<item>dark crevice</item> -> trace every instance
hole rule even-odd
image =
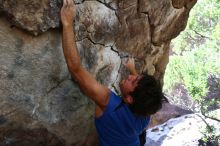
[[[115,81],[113,81],[112,85],[111,85],[117,94],[119,95],[119,91],[117,89],[114,84],[115,84],[118,78],[120,71],[122,63],[122,58],[125,56],[122,56],[120,52],[118,50],[114,49],[113,45],[114,46],[113,44],[111,47],[110,47],[113,52],[117,53],[117,54],[120,58],[120,65],[118,69],[117,74]]]
[[[113,46],[111,46],[111,50],[116,53],[119,55],[117,56],[121,56],[119,54],[119,51],[114,49]]]
[[[152,28],[154,29],[155,28],[152,23],[150,17],[149,12],[139,12],[147,16],[151,30]],[[152,32],[153,31],[151,31],[151,32]]]
[[[123,63],[123,59],[129,58],[129,55],[125,53],[122,52],[122,53],[115,49],[113,48],[115,47],[111,46],[111,50],[116,53],[117,53],[117,54],[120,58],[120,64],[117,72],[117,76],[116,77],[114,82],[113,80],[113,83],[111,85],[112,87],[119,96],[120,93],[116,87],[115,85],[119,77],[120,72],[122,68]]]
[[[154,42],[151,42],[154,46],[159,47],[161,46],[161,44],[166,43],[168,42],[161,41],[160,44]]]
[[[94,45],[100,45],[106,47],[110,47],[105,45],[106,44],[96,42],[92,40],[89,36],[89,34],[95,33],[95,31],[89,31],[87,28],[86,31],[87,33],[85,37],[79,40],[76,40],[76,42],[79,42],[84,40],[87,39]],[[86,26],[83,22],[82,24],[86,27]]]
[[[80,42],[88,38],[86,37],[84,37],[84,38],[76,40],[76,42]]]
[[[111,85],[117,94],[119,94],[119,92],[115,86],[114,84],[115,84],[118,79],[120,73],[121,67],[123,63],[122,64],[122,59],[130,57],[129,56],[129,55],[125,53],[122,52],[122,53],[118,51],[118,50],[114,48],[115,43],[114,41],[113,45],[108,46],[103,43],[100,43],[96,42],[89,37],[89,35],[88,35],[83,38],[79,40],[77,40],[77,42],[82,41],[86,39],[87,39],[94,45],[100,45],[106,47],[110,47],[111,51],[115,52],[119,56],[121,61],[120,60],[120,65],[118,69],[116,78]],[[86,30],[88,34],[94,33],[95,32],[91,32],[87,30]],[[56,88],[55,86],[54,88]]]
[[[140,13],[140,0],[137,0],[137,13]]]
[[[115,15],[117,18],[120,25],[122,26],[122,23],[117,13],[117,11],[115,11]]]
[[[118,96],[120,94],[118,90],[115,85],[114,85],[116,81],[113,83],[111,84],[113,85],[111,85],[114,90]],[[118,72],[118,74],[119,74],[119,73]]]
[[[127,53],[119,52],[118,50],[114,49],[114,46],[113,48],[114,45],[111,46],[107,46],[110,47],[112,51],[118,54],[118,55],[121,59],[126,58],[130,57],[129,56]]]
[[[10,111],[8,111],[2,114],[2,116],[6,117],[12,115],[14,113],[16,113],[17,109],[15,107],[14,109],[10,109]]]
[[[150,39],[152,40],[150,40],[152,44],[154,44],[153,41],[152,37],[153,39],[153,33],[155,29],[155,27],[156,26],[152,25],[149,13],[147,12],[140,12],[143,14],[147,16],[149,25],[150,25]],[[151,51],[152,49],[151,44],[150,46]]]
[[[86,39],[87,39],[94,45],[100,45],[105,47],[109,47],[104,44],[93,41],[90,37],[87,36]]]
[[[153,46],[159,46],[157,47],[161,46],[162,43],[166,43],[167,42],[162,42],[162,40],[160,44],[153,42],[153,33],[155,29],[155,26],[152,24],[149,13],[147,12],[140,12],[143,14],[147,16],[150,27],[150,32],[151,44],[155,45]],[[151,51],[152,49],[152,47],[150,46]]]
[[[108,8],[114,11],[115,11],[117,10],[110,5],[111,3],[112,2],[108,3],[103,2],[100,0],[95,0],[98,2],[104,5]]]
[[[87,39],[94,45],[100,45],[106,47],[110,47],[111,51],[115,52],[120,58],[121,60],[119,68],[117,72],[117,75],[115,80],[112,84],[111,86],[112,86],[117,93],[119,93],[117,90],[117,89],[114,85],[118,78],[119,74],[122,64],[122,59],[124,58],[128,58],[129,56],[127,54],[121,53],[113,47],[115,43],[112,43],[114,44],[110,46],[106,46],[105,44],[94,42],[91,38],[87,36],[88,37],[86,37],[83,39]]]
[[[59,87],[62,83],[70,79],[67,78],[69,77],[65,77],[65,78],[59,81],[58,82],[55,86],[48,90],[46,94],[47,94],[47,95],[55,89]]]
[[[80,42],[86,39],[90,41],[93,45],[100,45],[106,47],[110,47],[108,46],[107,46],[104,44],[93,41],[89,36],[85,36],[84,38],[77,40],[76,41],[76,42]]]
[[[7,118],[2,115],[0,115],[0,125],[6,124],[5,123],[9,120]]]

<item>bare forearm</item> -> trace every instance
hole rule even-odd
[[[78,69],[81,65],[80,57],[77,49],[75,41],[75,37],[73,27],[72,25],[66,25],[68,26],[63,26],[63,35],[62,39],[63,43],[62,42],[63,46],[63,50],[64,54],[68,67],[68,68],[70,71],[72,73]]]

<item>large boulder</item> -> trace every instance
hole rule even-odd
[[[164,123],[160,125],[158,125],[147,130],[146,141],[145,146],[193,146],[204,145],[217,146],[215,142],[220,144],[219,138],[217,138],[220,134],[220,128],[219,126],[220,122],[209,118],[207,118],[202,115],[198,113],[194,114],[189,114],[176,118],[171,119]],[[214,137],[208,142],[212,142],[212,144],[211,144],[207,142],[206,144],[204,139],[211,135],[215,135],[216,136],[215,140],[214,142]],[[214,112],[216,117],[220,117],[220,110],[217,110]],[[207,128],[208,126],[213,127],[214,127],[212,132],[208,132]]]
[[[154,127],[154,126],[162,124],[166,122],[170,119],[182,116],[187,114],[191,114],[193,113],[192,111],[183,109],[175,105],[168,103],[164,103],[162,107],[158,112],[151,116],[151,121],[149,126],[147,127],[149,128]]]
[[[0,0],[0,86],[0,97],[1,101],[0,112],[0,119],[1,135],[0,139],[7,134],[2,132],[12,130],[11,123],[16,130],[15,134],[10,136],[11,143],[17,138],[15,135],[21,133],[31,133],[35,139],[42,140],[41,132],[55,141],[55,145],[71,145],[80,144],[95,145],[90,143],[93,142],[91,135],[88,142],[86,142],[88,135],[94,132],[94,125],[93,121],[94,105],[88,98],[83,95],[77,85],[71,78],[67,69],[62,50],[59,12],[61,7],[61,0]],[[196,0],[141,0],[137,1],[133,0],[76,0],[77,8],[77,16],[75,22],[76,41],[82,60],[83,66],[90,71],[97,80],[112,89],[118,88],[118,82],[128,74],[122,64],[129,56],[134,56],[138,71],[147,73],[155,76],[162,83],[166,65],[168,61],[170,41],[180,33],[185,28],[190,10],[196,2]],[[4,140],[2,145],[6,145],[9,140]],[[45,145],[49,145],[46,141]]]

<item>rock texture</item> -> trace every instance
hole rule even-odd
[[[177,118],[171,119],[165,123],[149,129],[147,131],[146,142],[145,146],[188,146],[209,145],[213,145],[211,144],[202,144],[198,141],[204,136],[204,134],[208,135],[209,134],[205,132],[206,125],[204,121],[205,120],[209,125],[210,126],[214,126],[215,130],[212,134],[216,133],[216,136],[220,134],[219,122],[206,118],[199,114],[189,114]],[[216,110],[216,115],[214,116],[219,117],[220,115],[220,110]],[[220,145],[220,140],[219,143]]]
[[[154,127],[154,126],[162,124],[166,122],[170,119],[182,116],[187,114],[191,114],[193,113],[192,111],[183,109],[175,105],[169,103],[165,103],[164,105],[163,103],[162,109],[153,115],[152,114],[150,125],[149,124],[148,128]]]
[[[34,137],[40,137],[42,132],[55,141],[53,145],[73,145],[80,144],[95,145],[85,141],[90,133],[94,131],[93,115],[94,109],[93,103],[81,93],[76,83],[72,81],[66,66],[61,45],[61,37],[59,13],[62,1],[58,0],[0,0],[0,86],[0,127],[5,129],[0,132],[3,138],[8,132],[2,133],[11,129],[10,123],[14,123],[17,134],[33,132]],[[77,8],[77,16],[75,22],[75,29],[77,41],[77,45],[81,56],[83,65],[102,83],[112,89],[117,88],[118,83],[127,73],[122,64],[129,56],[135,57],[136,65],[139,72],[146,72],[154,76],[162,82],[166,66],[168,62],[169,48],[170,41],[180,33],[185,28],[190,10],[196,2],[196,0],[156,0],[152,1],[146,0],[76,0]],[[11,143],[15,142],[16,136],[12,134],[10,137]],[[1,145],[7,145],[7,140]],[[89,142],[93,141],[90,135]]]
[[[8,122],[13,121],[13,117],[17,117],[17,110],[21,113],[27,113],[31,118],[31,128],[34,128],[40,124],[47,128],[50,132],[55,133],[59,136],[71,141],[77,141],[83,138],[87,134],[88,130],[83,130],[91,127],[92,123],[88,123],[88,121],[92,121],[93,111],[93,105],[80,91],[76,84],[72,82],[66,67],[61,47],[61,37],[59,32],[51,31],[38,37],[34,37],[20,31],[15,28],[11,28],[9,23],[7,23],[1,19],[0,24],[0,33],[1,31],[0,39],[2,42],[0,46],[1,50],[0,57],[0,88],[1,100],[0,113]],[[17,123],[23,119],[16,119]],[[24,124],[24,128],[28,125]],[[70,129],[75,127],[75,130]]]

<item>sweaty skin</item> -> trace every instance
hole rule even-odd
[[[110,91],[106,86],[102,85],[96,81],[94,77],[82,66],[80,58],[75,41],[75,36],[73,28],[74,23],[72,22],[75,20],[76,14],[76,9],[75,5],[72,0],[63,0],[63,6],[61,10],[61,20],[63,28],[62,35],[62,39],[63,51],[68,68],[72,76],[79,85],[83,93],[94,101],[96,105],[95,116],[98,117],[102,115],[105,110],[109,100]],[[132,75],[129,75],[128,78],[121,82],[120,87],[122,93],[122,97],[125,102],[126,103],[130,104],[133,102],[133,98],[128,94],[137,86],[137,79],[138,75],[135,69],[134,61],[133,59],[129,59],[125,66],[128,68]]]

